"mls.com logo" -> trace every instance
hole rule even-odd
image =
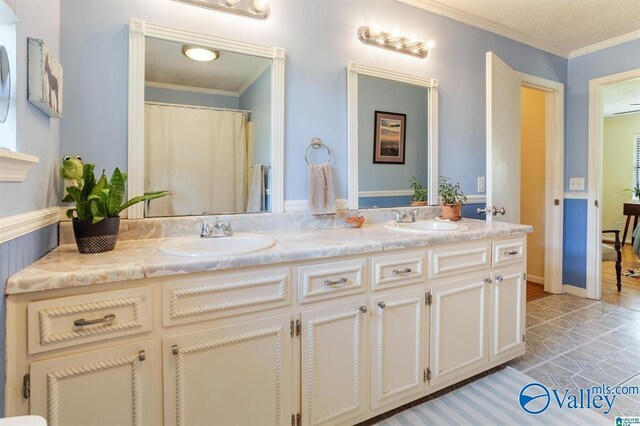
[[[549,406],[551,399],[551,395],[548,389],[544,385],[537,383],[532,383],[525,386],[521,391],[519,395],[519,403],[523,410],[530,414],[539,414],[545,411]]]

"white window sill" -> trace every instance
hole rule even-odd
[[[17,152],[0,149],[0,181],[5,182],[21,182],[25,180],[30,166],[39,162],[38,157]]]

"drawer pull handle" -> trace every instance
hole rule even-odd
[[[412,269],[410,268],[406,268],[402,270],[397,270],[395,269],[392,271],[393,275],[398,275],[411,273],[412,271]]]
[[[517,250],[514,250],[510,251],[504,251],[505,255],[516,255],[520,252]]]
[[[386,305],[385,302],[382,301],[378,303],[379,308],[381,309],[385,309]]]
[[[344,277],[334,281],[329,280],[325,280],[323,284],[329,286],[343,284],[347,283],[347,278],[344,278]]]
[[[365,312],[366,314],[368,310],[366,306],[362,305],[364,306],[360,306],[359,311],[364,314]]]
[[[98,324],[109,324],[115,321],[115,316],[114,314],[110,314],[101,318],[90,320],[85,320],[84,318],[75,320],[74,322],[74,326],[80,327]]]

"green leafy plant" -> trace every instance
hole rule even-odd
[[[162,197],[171,194],[167,191],[149,192],[125,201],[125,185],[127,178],[127,173],[116,168],[108,180],[105,174],[104,170],[97,181],[94,174],[95,164],[83,164],[80,158],[72,158],[68,157],[64,158],[60,173],[61,177],[69,183],[66,189],[67,193],[62,202],[76,202],[75,207],[68,209],[66,214],[69,219],[74,218],[74,212],[77,219],[95,224],[106,218],[118,217],[123,210],[137,203]]]
[[[428,187],[426,184],[422,184],[414,177],[412,177],[410,185],[414,192],[413,201],[426,201],[428,193]]]
[[[446,177],[441,176],[439,186],[439,194],[442,200],[442,204],[464,204],[467,202],[467,198],[462,191],[459,183],[453,183]]]
[[[636,187],[625,189],[624,192],[630,192],[632,193],[634,198],[639,199],[640,199],[640,182],[639,182],[634,186]]]

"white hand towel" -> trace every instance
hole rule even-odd
[[[251,167],[249,185],[249,190],[247,206],[247,213],[260,212],[264,210],[264,195],[265,191],[264,184],[264,167],[260,164],[256,164]]]
[[[329,163],[321,164],[309,164],[308,169],[308,206],[312,215],[327,215],[336,213],[336,202],[333,177],[331,167]]]

